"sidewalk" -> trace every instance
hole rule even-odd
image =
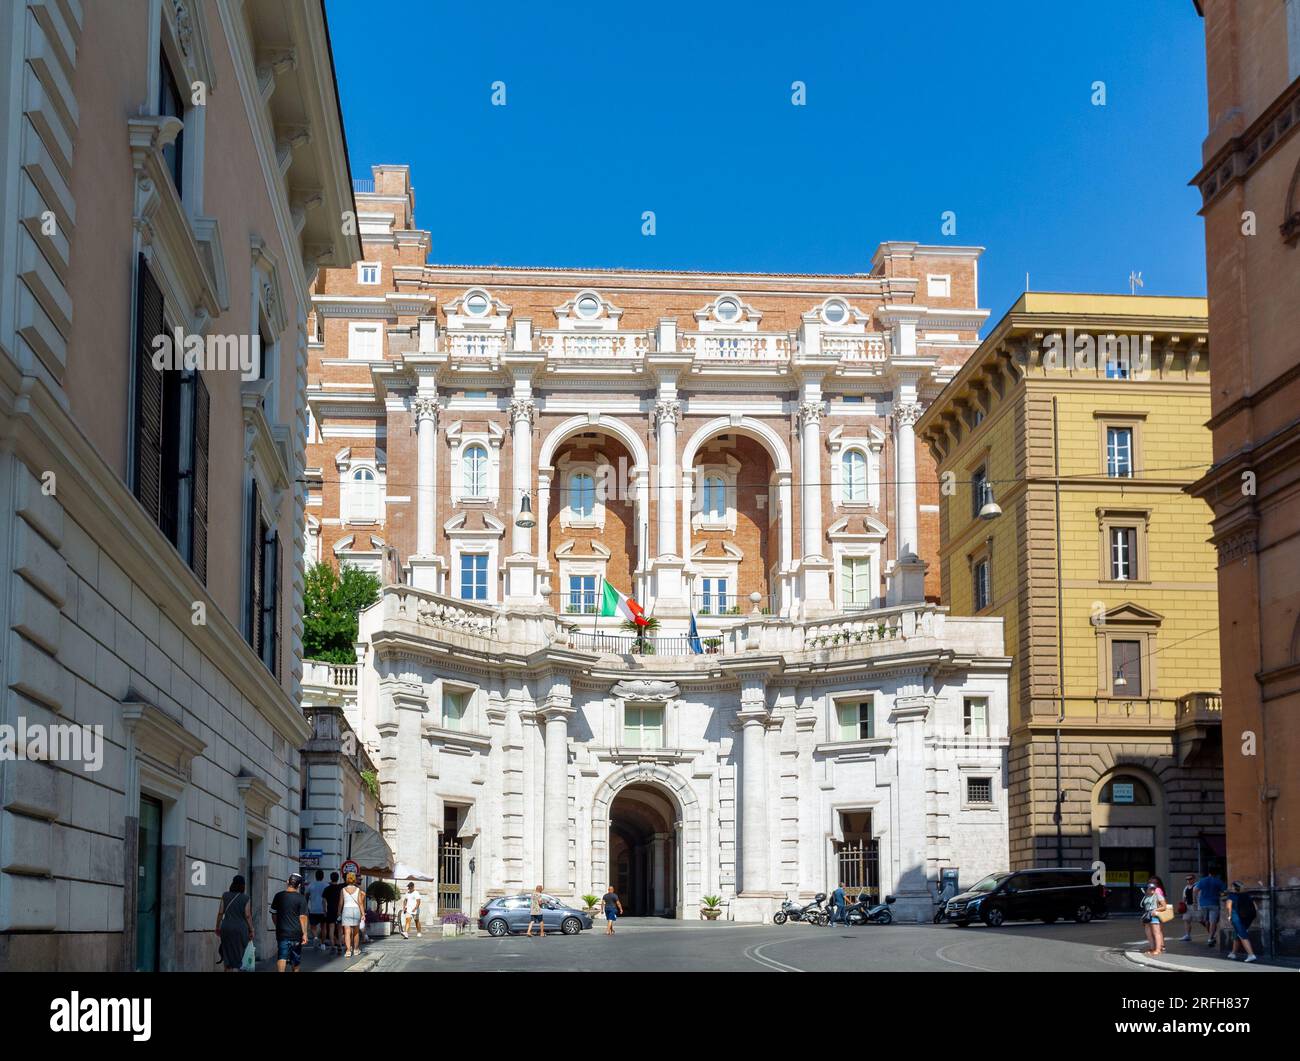
[[[1184,943],[1175,940],[1167,941],[1165,952],[1156,958],[1141,953],[1145,944],[1138,944],[1124,950],[1125,958],[1137,965],[1169,971],[1208,973],[1295,972],[1300,970],[1300,962],[1286,958],[1274,959],[1260,958],[1257,962],[1247,963],[1242,960],[1229,960],[1226,956],[1227,952],[1209,948],[1202,942]]]
[[[371,940],[363,947],[360,957],[346,958],[342,955],[318,950],[313,946],[303,947],[301,973],[370,972],[378,966],[392,941],[392,937]],[[276,960],[273,953],[270,957],[259,959],[256,965],[256,972],[276,972]],[[402,941],[399,935],[396,940]]]

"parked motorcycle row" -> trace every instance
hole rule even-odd
[[[774,924],[781,925],[791,922],[802,922],[823,926],[830,925],[832,911],[824,906],[827,897],[826,893],[817,893],[811,902],[803,905],[787,899],[773,917]],[[860,893],[855,901],[846,907],[844,917],[847,924],[857,926],[868,924],[892,924],[893,916],[890,907],[895,901],[895,896],[886,895],[883,902],[872,904],[867,893]]]

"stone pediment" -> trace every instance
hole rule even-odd
[[[611,694],[624,700],[635,702],[660,702],[676,699],[680,693],[679,686],[675,682],[653,679],[624,679],[616,683],[611,690]]]

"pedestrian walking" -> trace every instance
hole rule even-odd
[[[326,922],[325,926],[327,947],[334,953],[342,953],[341,927],[339,923],[340,905],[340,894],[343,888],[338,872],[331,872],[328,884],[324,890],[323,894]]]
[[[1188,874],[1185,878],[1185,884],[1177,910],[1184,924],[1184,934],[1179,940],[1179,942],[1191,942],[1191,927],[1197,920],[1197,914],[1195,894],[1195,884],[1196,878],[1194,874]]]
[[[346,883],[340,894],[340,918],[345,949],[345,957],[351,957],[359,953],[360,947],[359,939],[364,911],[364,894],[356,884],[356,874],[348,873]]]
[[[308,903],[306,896],[301,892],[304,881],[300,874],[291,872],[286,883],[286,889],[277,893],[272,902],[270,908],[275,917],[277,945],[277,971],[284,973],[289,966],[295,973],[300,971],[303,947],[309,940]]]
[[[314,946],[318,949],[325,949],[326,914],[324,898],[324,892],[328,886],[324,878],[324,871],[319,869],[314,874],[315,879],[306,886],[305,893],[308,903],[308,915]]]
[[[540,938],[544,938],[545,932],[543,913],[543,906],[542,885],[538,883],[531,897],[529,924],[526,932],[526,936],[532,937],[534,924],[540,929]]]
[[[1224,882],[1215,873],[1211,872],[1197,882],[1194,887],[1194,893],[1197,899],[1198,913],[1201,922],[1206,928],[1209,935],[1206,945],[1212,948],[1216,945],[1220,915],[1220,904],[1225,888]]]
[[[1142,919],[1149,948],[1144,953],[1148,955],[1159,955],[1164,953],[1163,922],[1172,918],[1173,912],[1169,906],[1158,878],[1152,877],[1147,882],[1141,904],[1143,912]]]
[[[602,901],[606,923],[606,935],[615,935],[614,922],[624,913],[619,897],[611,883],[607,891],[602,897]]]
[[[414,882],[408,882],[406,894],[403,898],[402,927],[402,937],[409,939],[409,931],[413,924],[418,938],[422,935],[420,928],[420,909],[422,901],[422,896],[418,891]]]
[[[840,881],[837,887],[831,894],[831,923],[844,923],[846,906],[847,906],[845,884]]]
[[[245,877],[236,874],[232,879],[229,888],[221,897],[220,910],[214,930],[220,941],[219,958],[225,972],[241,971],[247,949],[252,940],[254,930],[251,911],[251,900],[246,891]]]
[[[1227,900],[1227,910],[1233,935],[1232,948],[1227,957],[1231,960],[1237,960],[1239,946],[1244,950],[1246,963],[1258,961],[1249,938],[1249,930],[1257,915],[1257,910],[1253,899],[1245,890],[1241,881],[1233,881]]]

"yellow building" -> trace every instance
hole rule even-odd
[[[1001,615],[1012,656],[1009,769],[1011,867],[1105,864],[1114,909],[1133,902],[1133,883],[1156,871],[1171,888],[1185,873],[1222,867],[1223,833],[1216,554],[1208,540],[1210,509],[1184,492],[1212,460],[1206,300],[1195,298],[1038,293],[1023,294],[921,418],[916,432],[930,447],[940,472],[942,599],[956,615]]]

